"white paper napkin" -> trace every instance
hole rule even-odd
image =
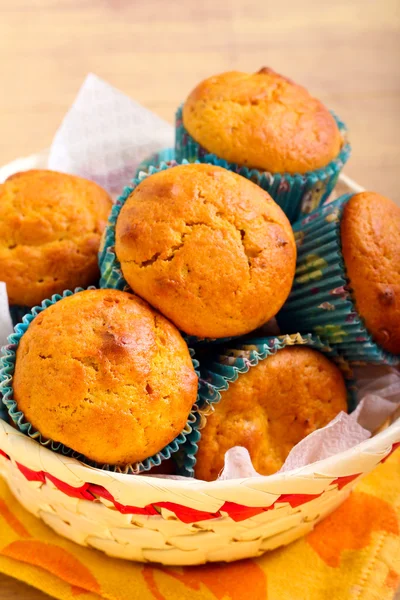
[[[13,330],[11,318],[9,310],[8,299],[6,285],[4,282],[0,282],[0,348],[7,344],[7,337],[11,334]]]
[[[174,128],[155,114],[142,106],[93,74],[89,74],[56,134],[51,147],[48,166],[52,169],[81,176],[94,181],[112,193],[120,193],[125,185],[129,184],[135,173],[137,167],[144,158],[161,149],[174,146]]]

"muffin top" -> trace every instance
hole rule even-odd
[[[324,167],[338,155],[342,144],[342,138],[334,118],[324,105],[309,94],[307,90],[268,68],[263,68],[257,73],[228,72],[208,78],[202,82],[191,92],[183,107],[183,124],[191,136],[206,150],[230,162],[274,173],[303,173]]]
[[[13,175],[0,186],[0,279],[6,283],[10,304],[33,306],[50,296],[78,286],[86,287],[95,282],[98,276],[97,254],[101,237],[112,205],[110,196],[96,184],[79,177],[46,170],[33,170]]]
[[[207,419],[205,426],[202,430],[196,457],[195,476],[206,481],[216,480],[224,465],[224,455],[231,447],[240,446],[248,449],[255,469],[262,475],[269,475],[280,469],[293,446],[315,430],[326,425],[341,411],[347,411],[347,393],[343,377],[337,366],[319,352],[305,346],[287,346],[241,375],[225,392],[221,392],[221,400]]]
[[[345,206],[341,222],[341,232],[342,250],[346,268],[357,310],[364,320],[366,327],[376,342],[386,350],[395,354],[400,354],[400,207],[389,199],[373,192],[363,192],[352,197]]]
[[[139,298],[128,293],[115,290],[87,290],[65,298],[40,313],[33,321],[21,339],[17,352],[13,386],[15,400],[28,421],[45,437],[62,443],[94,461],[116,465],[132,464],[153,455],[174,439],[184,428],[192,406],[197,397],[197,378],[187,346],[176,328]]]
[[[147,300],[186,333],[194,336],[216,338],[243,334],[253,330],[267,321],[276,314],[288,296],[294,277],[296,250],[292,229],[286,216],[265,191],[241,176],[222,168],[205,164],[180,165],[154,174],[142,181],[131,194],[122,208],[116,224],[116,253],[126,280],[134,291]]]

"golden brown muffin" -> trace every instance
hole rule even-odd
[[[353,293],[357,310],[363,319],[368,330],[376,342],[386,350],[395,354],[400,354],[400,207],[389,199],[372,192],[363,192],[352,197],[345,207],[341,222],[341,232],[342,250],[347,273]]]
[[[263,324],[276,314],[288,296],[294,277],[296,250],[293,233],[288,219],[266,192],[245,178],[222,168],[205,164],[194,164],[173,167],[148,177],[132,192],[122,209],[116,225],[116,252],[125,278],[133,290],[157,308],[184,332],[195,336],[216,338],[244,334]]]
[[[268,68],[263,68],[257,73],[228,72],[211,77],[200,83],[190,94],[183,107],[183,124],[195,141],[208,151],[227,161],[275,173],[303,173],[324,167],[338,155],[343,141],[335,119],[324,105],[309,94],[307,90]]]
[[[224,466],[224,454],[235,445],[247,448],[256,471],[263,475],[269,475],[279,470],[293,447],[309,434],[327,424],[341,411],[347,411],[347,393],[343,377],[337,366],[319,352],[305,346],[290,346],[278,351],[242,375],[221,394],[221,401],[215,405],[215,411],[208,417],[199,442],[196,458],[195,474],[197,478],[208,481],[215,480]]]
[[[14,175],[0,186],[0,280],[6,282],[10,304],[33,306],[54,294],[80,286],[86,287],[98,280],[97,254],[101,237],[112,205],[110,196],[95,183],[78,177],[46,170],[32,170]]]
[[[197,378],[187,346],[176,328],[139,298],[128,293],[115,290],[87,290],[61,300],[38,315],[22,338],[17,351],[14,385],[15,400],[28,421],[45,437],[60,442],[97,462],[124,465],[145,459],[162,449],[182,431],[197,395]]]

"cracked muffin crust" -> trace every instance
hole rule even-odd
[[[257,73],[228,72],[208,78],[202,82],[191,92],[183,107],[183,124],[193,139],[206,150],[227,161],[273,173],[304,173],[324,167],[336,157],[340,151],[343,141],[335,120],[327,108],[304,88],[268,68],[263,68]]]
[[[73,289],[78,286],[86,287],[98,280],[97,252],[112,204],[111,199],[106,191],[93,182],[74,176],[47,170],[33,170],[12,175],[0,187],[0,279],[6,283],[10,304],[33,306],[56,293],[61,293],[66,289]]]
[[[220,402],[214,405],[214,411],[207,418],[205,426],[201,431],[196,458],[195,477],[207,481],[216,480],[224,465],[224,454],[235,445],[247,448],[256,471],[263,475],[269,475],[279,470],[293,447],[309,434],[327,424],[341,411],[347,411],[347,393],[343,376],[335,364],[318,351],[305,346],[289,346],[278,351],[244,373],[222,393]]]
[[[345,206],[341,222],[341,234],[342,250],[346,269],[357,310],[364,320],[366,327],[376,342],[386,350],[395,354],[400,354],[400,207],[387,198],[373,192],[364,192],[353,196]]]
[[[197,378],[187,346],[176,328],[139,298],[125,292],[114,290],[86,290],[65,298],[40,313],[33,321],[21,339],[17,352],[14,380],[14,398],[27,419],[44,437],[60,442],[94,461],[115,465],[127,465],[152,456],[172,441],[184,428],[191,409],[197,398]]]
[[[149,176],[135,188],[122,208],[116,224],[116,253],[126,280],[134,292],[144,298],[159,310],[181,330],[193,336],[215,338],[245,334],[262,325],[277,313],[288,296],[293,281],[296,258],[296,249],[292,229],[286,216],[265,191],[248,180],[223,168],[205,164],[194,164],[177,166]]]

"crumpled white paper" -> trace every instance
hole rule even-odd
[[[50,151],[49,168],[79,175],[95,181],[112,193],[120,193],[133,176],[138,164],[149,155],[165,147],[173,147],[174,139],[173,127],[96,76],[91,74],[86,79],[74,103],[56,134]],[[355,375],[360,387],[358,397],[359,403],[357,409],[350,415],[341,412],[331,423],[302,440],[291,452],[281,470],[286,471],[309,464],[350,448],[368,438],[400,405],[400,373],[388,367],[359,368]],[[219,479],[259,476],[253,467],[247,449],[236,447],[228,451],[225,458],[225,466]],[[6,338],[12,331],[5,285],[0,282],[0,346],[6,343]],[[273,321],[265,327],[269,334],[275,334],[276,325]],[[28,158],[22,165],[19,160],[17,170],[31,167]],[[174,476],[158,474],[154,477],[181,478]]]
[[[174,146],[174,127],[93,74],[89,74],[56,134],[51,147],[48,166],[52,169],[81,176],[94,181],[112,193],[120,193],[134,176],[137,167],[142,160],[161,149]]]
[[[6,286],[5,282],[0,282],[0,348],[7,344],[7,337],[13,332],[13,328],[10,314]]]
[[[361,367],[356,370],[359,389],[357,396],[358,404],[356,410],[349,415],[343,412],[339,413],[328,425],[312,433],[297,444],[289,454],[280,472],[285,472],[308,465],[349,449],[369,438],[400,406],[400,373],[396,369],[388,367]],[[218,479],[230,479],[254,476],[260,476],[254,469],[248,452],[245,448],[235,447],[226,452],[224,468]]]

